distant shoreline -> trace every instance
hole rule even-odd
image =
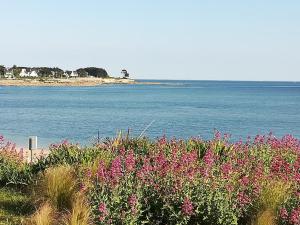
[[[87,78],[71,78],[67,79],[67,78],[60,79],[56,78],[50,79],[43,79],[45,80],[39,79],[0,79],[0,86],[54,86],[95,86],[111,84],[161,84],[157,82],[142,82],[136,81],[132,79],[112,78],[101,78],[89,77]]]

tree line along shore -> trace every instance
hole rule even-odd
[[[121,72],[121,76],[116,78],[109,75],[105,69],[96,67],[90,67],[80,68],[74,71],[68,70],[63,70],[57,67],[23,67],[14,65],[13,67],[6,67],[0,65],[0,85],[5,86],[94,86],[102,84],[132,84],[136,82],[129,78],[129,73],[124,68]]]
[[[84,77],[91,77],[104,78],[108,78],[110,77],[105,69],[96,67],[92,67],[80,68],[76,70],[73,71],[69,70],[63,70],[57,67],[23,67],[14,65],[13,67],[9,67],[1,66],[0,64],[0,78],[9,78],[13,79],[22,78],[61,78]],[[130,76],[129,75],[126,70],[122,70],[123,78],[127,78]]]

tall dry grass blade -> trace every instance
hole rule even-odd
[[[88,204],[83,194],[80,193],[75,196],[72,206],[72,211],[65,217],[64,222],[65,225],[90,225],[91,223],[91,212]]]
[[[54,225],[58,224],[55,221],[55,211],[48,202],[43,205],[42,205],[40,209],[31,216],[28,220],[24,222],[24,225]]]
[[[269,183],[265,183],[261,193],[259,197],[259,210],[252,223],[252,225],[275,225],[277,224],[276,219],[276,212],[281,203],[283,203],[288,197],[291,192],[291,186],[288,182],[280,181],[276,180],[278,181],[273,181]]]
[[[38,194],[45,200],[49,201],[59,212],[66,209],[70,210],[72,206],[72,201],[76,192],[77,183],[73,168],[69,166],[63,165],[65,166],[60,166],[47,169],[45,172],[38,189]]]

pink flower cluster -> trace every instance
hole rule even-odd
[[[186,218],[196,217],[196,212],[208,206],[206,201],[198,202],[207,195],[208,199],[218,193],[222,198],[237,217],[242,217],[247,214],[259,197],[264,184],[276,180],[280,180],[291,183],[295,191],[300,191],[300,141],[289,135],[279,138],[274,137],[273,134],[256,136],[253,141],[249,138],[245,142],[228,143],[229,135],[223,136],[217,131],[214,139],[209,141],[193,139],[186,141],[172,139],[168,140],[164,137],[148,145],[146,152],[144,143],[135,143],[131,145],[127,143],[126,147],[121,143],[118,150],[113,151],[114,157],[108,165],[101,161],[98,167],[96,178],[93,188],[100,190],[104,193],[106,199],[99,209],[100,216],[104,216],[111,210],[118,210],[125,217],[126,208],[116,209],[112,208],[106,209],[114,198],[115,193],[127,193],[123,205],[129,206],[131,215],[138,216],[139,210],[137,205],[144,205],[143,209],[152,209],[147,204],[151,204],[151,195],[159,199],[160,204],[165,204],[165,208],[170,207],[180,215]],[[300,205],[295,204],[286,208],[282,208],[277,216],[287,224],[300,224]],[[137,189],[146,196],[138,198],[136,193]],[[221,206],[213,210],[223,210]],[[219,216],[224,212],[214,212]],[[204,218],[211,215],[203,215]],[[201,185],[202,189],[197,189]]]

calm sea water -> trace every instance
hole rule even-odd
[[[146,135],[152,138],[164,135],[185,138],[193,136],[200,136],[204,138],[211,138],[215,129],[232,134],[233,139],[245,138],[259,134],[264,134],[272,131],[275,135],[280,136],[288,133],[300,138],[300,82],[240,82],[218,81],[160,81],[162,85],[117,85],[90,87],[0,87],[0,133],[21,145],[26,145],[28,136],[36,134],[39,138],[39,145],[44,147],[51,143],[66,139],[85,144],[89,144],[99,131],[101,138],[115,136],[118,130],[125,130],[130,129],[133,136],[137,136],[152,122],[151,126],[146,130]]]

